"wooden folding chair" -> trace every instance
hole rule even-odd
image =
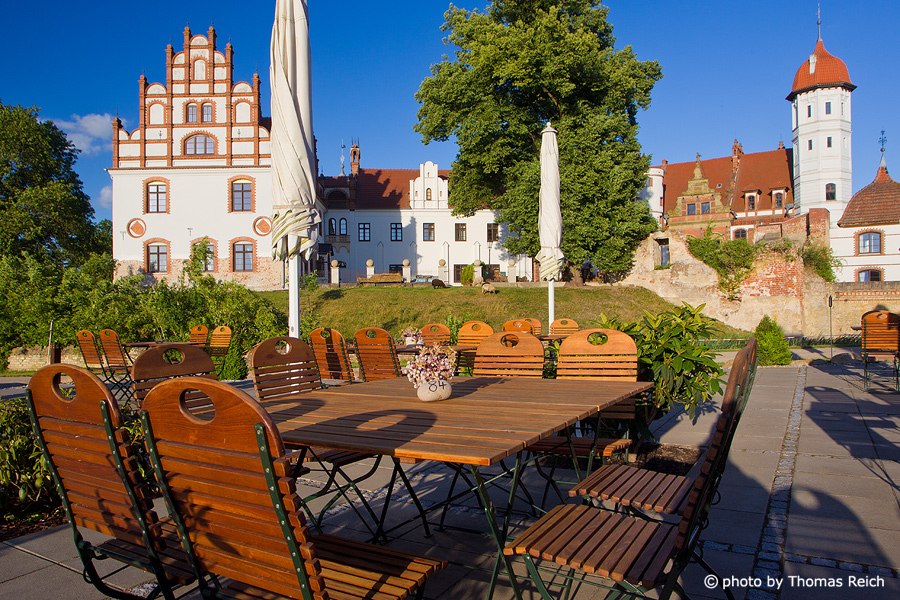
[[[539,378],[543,376],[544,356],[544,349],[542,343],[535,336],[523,331],[504,331],[490,336],[481,342],[476,352],[474,371],[474,376],[503,377],[535,377]]]
[[[552,335],[569,335],[579,331],[579,324],[572,319],[563,318],[554,320],[550,325],[549,332]]]
[[[445,346],[450,344],[452,333],[447,325],[440,323],[429,323],[421,327],[422,341],[426,346],[439,345]]]
[[[117,402],[102,381],[89,371],[71,365],[53,364],[39,370],[29,381],[27,396],[34,432],[50,470],[65,510],[83,568],[83,578],[108,597],[132,600],[142,597],[112,587],[97,571],[95,561],[109,559],[145,570],[155,576],[157,588],[154,592],[168,599],[174,598],[173,586],[189,584],[193,579],[193,572],[180,548],[178,534],[170,519],[158,517],[154,511],[151,491],[139,475],[133,447],[123,427],[123,418]],[[81,533],[85,528],[110,536],[110,540],[97,544],[87,541]],[[70,381],[74,388],[65,392],[60,387],[63,378]]]
[[[79,330],[76,334],[77,343],[85,365],[86,369],[104,381],[108,381],[108,375],[104,361],[103,354],[93,333],[87,330]]]
[[[99,345],[104,355],[104,360],[108,377],[116,395],[119,400],[126,403],[133,400],[131,371],[132,361],[122,344],[116,331],[111,329],[103,329],[98,334]]]
[[[307,526],[301,499],[296,492],[297,453],[286,454],[281,436],[263,407],[247,395],[224,383],[195,378],[182,378],[161,383],[145,398],[143,416],[151,458],[172,515],[178,523],[184,549],[191,558],[203,598],[221,591],[240,597],[271,598],[273,594],[307,600],[315,598],[373,598],[396,599],[421,596],[427,577],[445,566],[445,562],[329,535],[315,535]],[[179,401],[183,393],[195,388],[212,399],[214,417],[195,416]]]
[[[457,335],[457,344],[460,346],[467,346],[475,348],[486,338],[494,333],[493,327],[482,321],[471,320],[465,322],[461,327]],[[457,360],[457,372],[470,372],[474,367],[475,350],[458,351]]]
[[[893,365],[895,388],[900,392],[900,316],[885,310],[874,310],[865,313],[862,317],[862,357],[864,369],[864,389],[868,390],[870,371],[869,373],[869,361],[889,361]]]
[[[640,468],[623,464],[604,465],[569,491],[569,495],[610,501],[627,510],[664,514],[683,514],[696,473],[684,476],[653,472]],[[724,395],[725,398],[735,397],[731,407],[734,412],[729,428],[724,433],[721,450],[727,455],[751,391],[756,370],[756,354],[757,344],[755,338],[751,338],[745,348],[738,352],[733,363]],[[723,412],[726,407],[723,403]]]
[[[217,374],[221,369],[229,350],[232,338],[232,331],[230,327],[226,326],[218,326],[210,333],[206,349],[211,357],[217,365]]]
[[[557,379],[581,379],[637,381],[638,356],[635,342],[628,334],[615,330],[595,328],[579,331],[568,336],[560,345],[557,361]],[[634,420],[636,414],[635,399],[631,398],[598,413],[593,434],[579,437],[568,435],[550,436],[529,446],[528,450],[536,454],[571,457],[576,473],[581,475],[578,459],[587,459],[587,474],[592,471],[593,460],[596,458],[603,462],[614,455],[627,452],[631,445],[627,425],[623,428],[619,424]],[[554,477],[557,464],[552,463],[549,475],[544,473],[538,462],[538,472],[547,480],[542,503],[546,498],[548,488],[552,485],[562,500],[562,494]],[[601,430],[610,424],[614,424],[613,430],[618,433],[613,437],[601,437]]]
[[[192,376],[216,379],[215,366],[207,353],[201,348],[187,344],[162,344],[148,349],[137,357],[132,368],[134,396],[138,403],[142,403],[149,391],[157,384],[168,379],[179,377]],[[209,406],[208,398],[194,395],[184,399],[193,408]]]
[[[530,319],[515,319],[505,322],[502,327],[502,330],[506,332],[523,332],[536,335],[533,324]]]
[[[208,327],[202,324],[199,324],[191,328],[188,342],[199,347],[204,348],[207,346],[209,335]]]
[[[400,367],[394,342],[389,333],[383,329],[371,327],[361,329],[355,333],[355,339],[357,355],[359,361],[361,376],[364,381],[372,381],[400,377]]]
[[[251,375],[258,400],[262,406],[291,402],[303,404],[305,392],[323,388],[313,352],[307,344],[301,340],[289,337],[275,337],[264,341],[253,348],[249,354]],[[332,494],[333,498],[327,503],[314,521],[319,528],[326,513],[340,497],[344,498],[374,536],[379,537],[384,526],[357,485],[374,475],[382,459],[366,453],[337,450],[318,447],[302,447],[306,452],[303,460],[318,462],[328,477],[326,484],[314,494],[304,499],[305,502]],[[375,457],[374,463],[368,471],[359,477],[352,477],[343,470],[345,466]],[[423,510],[415,493],[399,462],[395,459],[395,468],[424,519]],[[355,506],[346,491],[351,489],[359,499],[374,524],[373,529]],[[342,479],[343,483],[338,483],[338,477]],[[429,531],[426,520],[425,529]]]
[[[319,328],[312,331],[309,335],[310,344],[312,348],[320,375],[323,378],[353,383],[355,380],[344,337],[337,330],[329,328]]]
[[[676,590],[681,597],[687,597],[677,580],[690,561],[694,560],[710,574],[715,575],[714,571],[695,550],[702,530],[708,522],[709,510],[716,494],[734,429],[741,393],[739,385],[727,387],[723,402],[723,409],[717,421],[713,437],[696,477],[689,486],[678,523],[646,519],[584,505],[563,504],[556,506],[505,547],[504,554],[523,556],[531,579],[545,600],[552,598],[538,570],[535,559],[550,561],[570,569],[565,577],[567,593],[571,588],[576,571],[610,580],[604,587],[612,587],[614,591],[646,597],[646,592],[658,588],[657,598],[666,599]],[[734,598],[727,587],[724,592],[729,599]]]

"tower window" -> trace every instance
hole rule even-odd
[[[812,117],[812,108],[811,104],[807,106],[808,119]]]
[[[832,112],[832,106],[830,101],[826,101],[828,102],[825,102],[825,114],[829,116]]]
[[[808,150],[810,150],[810,152],[813,148],[813,142],[811,138],[809,141],[808,139]]]
[[[825,200],[836,200],[836,183],[827,183],[825,187]]]
[[[826,144],[828,148],[832,148],[832,137],[830,136],[828,136],[826,142]]]

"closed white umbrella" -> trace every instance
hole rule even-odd
[[[289,335],[298,337],[300,312],[299,283],[301,271],[300,258],[310,259],[316,247],[318,228],[321,218],[316,207],[315,155],[312,114],[311,75],[308,11],[307,0],[277,0],[271,43],[271,61],[270,72],[272,121],[271,144],[273,187],[273,221],[272,242],[273,258],[289,262]]]
[[[562,226],[560,200],[559,152],[556,134],[558,133],[549,122],[542,132],[541,154],[540,159],[541,171],[539,231],[541,249],[536,257],[540,264],[540,278],[549,282],[548,289],[549,323],[555,321],[555,310],[554,281],[559,280],[564,260],[561,248]]]

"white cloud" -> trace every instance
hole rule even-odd
[[[54,120],[55,124],[66,133],[70,141],[85,155],[92,155],[110,151],[112,146],[112,124],[113,116],[107,113],[102,114],[72,115],[71,120]]]
[[[112,208],[112,190],[111,186],[107,185],[102,188],[96,201],[97,206],[101,208],[108,209]]]

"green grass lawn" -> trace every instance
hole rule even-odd
[[[348,336],[362,327],[375,326],[384,328],[396,335],[407,326],[420,326],[430,322],[444,322],[449,315],[463,321],[473,319],[485,321],[497,329],[507,320],[526,316],[539,319],[547,329],[547,288],[500,288],[498,295],[483,295],[480,288],[466,287],[435,289],[428,287],[354,287],[335,289],[322,288],[315,292],[301,291],[301,310],[312,312],[320,325],[332,327]],[[591,326],[601,313],[627,320],[638,320],[645,311],[658,313],[674,306],[646,288],[618,286],[562,288],[556,290],[556,318],[572,318],[583,328]],[[287,313],[287,291],[259,293]],[[720,337],[746,337],[748,333],[720,324]]]

